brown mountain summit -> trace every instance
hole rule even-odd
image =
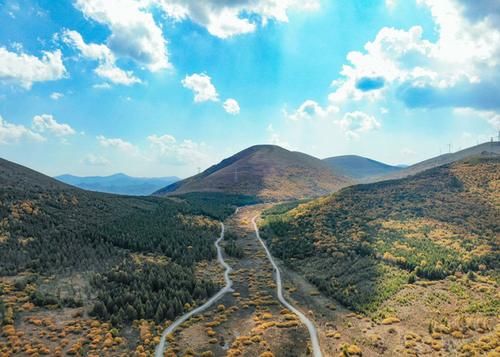
[[[350,179],[337,175],[321,160],[303,153],[290,151],[275,145],[257,145],[244,150],[222,161],[199,174],[168,186],[156,192],[157,195],[164,195],[179,194],[191,192],[221,192],[253,195],[265,200],[271,201],[302,198],[318,196],[333,192],[350,184]]]

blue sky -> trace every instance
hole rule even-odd
[[[499,69],[500,65],[500,10],[495,1],[471,2],[463,0],[362,0],[354,1],[242,0],[237,2],[181,0],[0,0],[0,156],[51,175],[66,173],[89,175],[123,172],[137,176],[187,176],[253,144],[273,143],[321,157],[349,154],[358,154],[390,163],[413,163],[448,150],[448,143],[455,150],[487,140],[500,129]]]

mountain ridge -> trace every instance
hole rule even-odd
[[[343,155],[339,156],[329,157],[322,160],[335,171],[347,177],[358,180],[365,179],[371,177],[398,171],[403,169],[399,167],[390,165],[365,157],[357,155]]]
[[[155,192],[155,195],[168,195],[191,192],[226,192],[253,195],[269,201],[293,199],[318,196],[335,191],[352,183],[350,179],[333,173],[329,167],[319,159],[303,153],[290,151],[275,145],[255,145],[239,152],[210,167],[206,170],[199,174],[173,184]]]
[[[491,142],[487,142],[473,146],[467,148],[453,153],[448,153],[444,154],[424,160],[393,173],[376,177],[373,178],[373,182],[407,177],[424,171],[430,169],[455,162],[471,157],[481,155],[500,155],[500,141],[493,141]]]

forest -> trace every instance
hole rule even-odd
[[[320,289],[350,307],[363,312],[373,311],[388,297],[416,278],[433,280],[442,279],[457,272],[494,271],[498,269],[499,258],[498,241],[500,214],[498,210],[500,177],[500,158],[476,158],[440,167],[403,179],[350,187],[330,196],[299,205],[284,213],[276,208],[266,213],[263,232],[273,253],[287,264],[302,273]]]
[[[27,284],[40,285],[46,276],[53,275],[68,277],[80,272],[88,277],[91,290],[88,296],[94,296],[92,314],[104,320],[109,320],[116,324],[130,323],[134,319],[144,318],[159,321],[173,318],[213,294],[217,287],[212,281],[197,279],[194,270],[195,264],[203,260],[212,260],[216,255],[214,241],[221,231],[218,221],[233,213],[236,206],[253,202],[253,197],[219,194],[192,194],[170,198],[148,197],[126,197],[85,191],[58,183],[44,176],[7,162],[1,162],[0,213],[0,276],[23,274],[29,276],[30,282],[22,277],[18,291],[23,290]],[[86,297],[63,299],[50,289],[35,289],[30,295],[30,300],[36,306],[79,306],[90,301],[80,301]],[[0,314],[3,314],[4,306],[0,293]]]

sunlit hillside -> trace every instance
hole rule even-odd
[[[288,200],[309,197],[315,197],[333,192],[350,184],[352,180],[334,172],[330,169],[328,165],[316,158],[299,152],[290,151],[275,145],[257,145],[244,150],[228,158],[197,175],[175,183],[157,192],[156,195],[165,195],[180,194],[190,192],[217,192],[245,194],[258,197],[262,200],[270,201]]]
[[[498,293],[500,198],[500,160],[497,155],[473,158],[433,169],[405,179],[350,187],[336,194],[303,204],[281,215],[278,208],[269,211],[264,224],[267,240],[274,254],[313,283],[322,291],[355,311],[366,314],[379,322],[389,318],[397,319],[402,305],[409,303],[419,311],[424,310],[416,320],[422,330],[439,319],[433,311],[441,304],[437,301],[428,305],[419,299],[426,299],[422,292],[411,287],[438,284],[443,298],[454,303],[446,308],[452,308],[449,323],[460,318],[495,316],[500,312]]]

